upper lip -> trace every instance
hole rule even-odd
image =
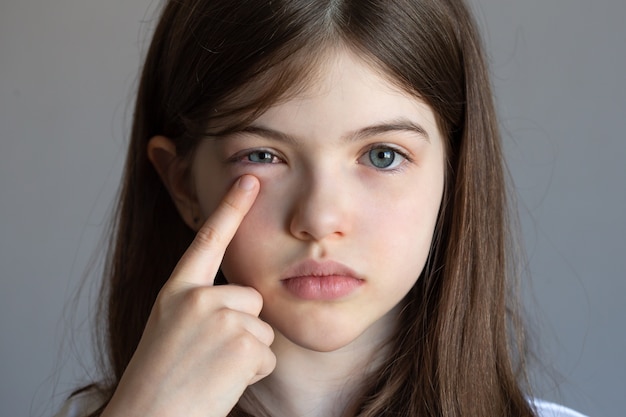
[[[363,279],[352,269],[341,263],[334,261],[325,261],[321,262],[309,259],[299,262],[288,268],[282,276],[282,280],[301,277],[308,277],[313,276],[317,277],[332,276],[346,276],[361,280]]]

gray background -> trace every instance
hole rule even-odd
[[[0,416],[50,416],[75,384],[89,380],[92,367],[87,322],[90,287],[100,265],[95,261],[81,297],[74,296],[94,256],[103,250],[99,241],[120,175],[138,66],[151,26],[152,11],[158,2],[150,0],[52,0],[2,0],[0,7]],[[519,197],[520,214],[528,258],[526,303],[535,322],[535,341],[541,345],[542,365],[535,367],[541,395],[594,416],[622,416],[626,386],[626,186],[626,133],[626,2],[622,0],[474,0],[487,44],[509,163]]]

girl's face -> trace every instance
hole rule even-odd
[[[194,158],[193,173],[200,210],[205,217],[211,213],[229,186],[242,174],[252,174],[260,180],[260,193],[225,253],[222,269],[229,282],[256,288],[264,298],[264,308],[260,316],[277,330],[277,339],[316,351],[332,351],[358,340],[378,339],[392,328],[399,303],[418,279],[428,255],[444,187],[444,146],[433,111],[422,101],[400,90],[360,59],[348,52],[338,52],[325,66],[318,80],[296,97],[273,107],[257,119],[244,131],[225,138],[203,140]]]

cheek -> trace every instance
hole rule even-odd
[[[287,209],[285,202],[285,192],[280,192],[279,187],[273,186],[262,180],[259,194],[253,205],[243,220],[227,249],[222,264],[222,270],[230,282],[245,285],[255,286],[254,281],[261,273],[277,256],[277,247],[281,247],[277,242],[282,240],[286,234],[285,223]]]
[[[372,212],[372,216],[398,226],[427,225],[433,222],[439,210],[443,193],[443,173],[438,169],[425,172],[416,172],[407,179],[403,178],[397,181],[368,182],[361,192],[363,201],[363,208]]]
[[[370,192],[377,197],[371,200],[376,204],[363,205],[367,218],[365,222],[369,224],[367,241],[377,246],[374,250],[392,260],[401,264],[408,263],[411,268],[415,268],[415,262],[420,263],[426,259],[430,250],[443,192],[443,176],[434,175],[428,178],[416,176],[413,180],[394,186],[387,185],[382,191],[371,187]]]
[[[403,263],[408,259],[425,259],[430,248],[438,211],[438,204],[432,204],[425,205],[423,201],[405,201],[396,200],[395,204],[391,205],[386,209],[382,208],[371,216],[372,221],[369,230],[370,237],[366,240],[376,247],[376,253],[383,254],[391,260]]]
[[[261,176],[257,176],[260,182],[260,188],[259,193],[251,208],[245,217],[240,227],[237,235],[241,234],[245,234],[251,237],[255,236],[258,238],[270,230],[275,231],[283,227],[284,220],[288,211],[289,192],[287,187],[279,181],[271,181]]]
[[[281,194],[281,187],[277,183],[280,178],[270,171],[269,173],[259,169],[233,169],[218,163],[207,164],[200,164],[201,166],[195,173],[195,189],[202,213],[205,219],[211,215],[222,200],[227,192],[240,177],[245,174],[249,174],[254,176],[260,181],[260,192],[246,218],[253,217],[258,214],[265,215],[276,211],[275,201],[279,201]]]

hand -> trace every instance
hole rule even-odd
[[[276,359],[269,347],[273,341],[274,335],[272,328],[258,318],[263,302],[261,295],[254,288],[231,285],[213,286],[215,277],[227,246],[258,194],[259,184],[256,178],[248,175],[240,178],[229,191],[215,211],[201,228],[159,294],[137,349],[126,370],[111,401],[102,416],[192,417],[196,416],[209,417],[226,416],[235,405],[247,386],[265,377],[274,370]]]

